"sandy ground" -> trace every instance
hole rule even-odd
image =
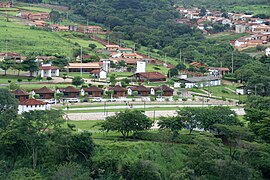
[[[105,112],[107,113],[101,112],[103,113],[71,113],[66,115],[68,115],[68,119],[76,121],[89,120],[104,120],[107,116],[111,116],[115,115],[115,112]],[[146,111],[146,115],[149,117],[154,119],[159,117],[166,116],[164,117],[173,116],[177,115],[177,111],[175,110],[167,110],[165,111]],[[231,109],[235,111],[237,115],[244,115],[245,113],[244,109],[243,108],[240,108],[236,109]]]

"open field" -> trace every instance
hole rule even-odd
[[[256,15],[257,14],[263,14],[270,15],[270,5],[250,5],[246,6],[235,6],[229,9],[232,11],[244,13],[248,13]]]
[[[216,40],[214,41],[229,43],[230,40],[238,39],[238,38],[248,35],[247,33],[235,34],[237,33],[229,32],[222,32],[222,33],[207,35],[206,38],[210,40]]]
[[[0,39],[0,50],[1,52],[6,50],[6,41],[7,43],[7,50],[10,52],[16,52],[21,54],[25,56],[32,54],[40,55],[47,54],[60,54],[64,55],[71,56],[74,48],[77,48],[74,44],[69,42],[60,36],[59,34],[43,30],[32,29],[28,26],[22,25],[20,21],[16,19],[9,18],[10,22],[6,22],[6,18],[2,15],[0,15],[0,30],[1,34]]]

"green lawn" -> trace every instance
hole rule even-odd
[[[68,120],[67,123],[76,125],[76,128],[79,128],[81,130],[99,130],[100,127],[98,126],[92,127],[96,124],[100,122],[103,122],[101,121],[94,120],[84,121],[76,121]],[[64,126],[67,127],[66,123],[65,122]]]
[[[210,91],[211,91],[213,96],[218,96],[228,98],[234,99],[238,100],[239,99],[239,95],[235,94],[235,93],[230,91],[226,89],[226,87],[231,88],[233,90],[234,90],[237,88],[233,86],[223,85],[222,86],[218,86],[210,87]],[[248,97],[246,96],[240,96],[241,100],[244,100]],[[203,88],[207,91],[208,91],[208,88],[206,87],[207,88]]]
[[[114,75],[112,74],[116,75],[116,78],[122,77],[126,77],[131,76],[134,74],[131,72],[113,72],[109,73],[109,76]]]
[[[73,86],[70,84],[22,84],[19,86],[23,89],[28,90],[26,91],[31,91],[32,89],[41,88],[45,86],[49,88],[54,89],[58,87],[59,88],[63,88],[69,86]]]
[[[81,73],[79,72],[61,72],[60,75],[62,78],[63,74],[67,74],[67,76],[75,77],[80,76],[81,76]],[[88,72],[83,72],[82,75],[83,78],[90,78],[90,73]]]
[[[146,71],[149,72],[159,72],[165,75],[167,75],[169,69],[161,65],[159,65],[147,64],[146,67]]]
[[[28,82],[28,79],[31,77],[23,76],[13,76],[9,75],[5,76],[4,75],[0,75],[0,84],[8,84],[8,80],[11,80],[11,82],[15,82],[17,83],[19,82],[16,80],[21,79],[24,80],[21,82]],[[38,81],[36,79],[32,77],[31,79],[32,79],[31,83],[32,82]]]

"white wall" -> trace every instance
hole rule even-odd
[[[136,73],[146,72],[146,62],[142,61],[137,61],[137,68]]]
[[[31,106],[27,105],[29,106],[23,105],[19,105],[18,108],[18,114],[22,114],[23,112],[27,112],[35,110],[50,110],[50,105],[48,104],[46,105],[35,105],[37,106],[33,105]]]

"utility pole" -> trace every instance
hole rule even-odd
[[[83,55],[82,50],[82,45],[81,47],[81,59],[80,57],[81,63],[81,68],[80,73],[82,78],[82,53]]]
[[[234,73],[234,55],[232,51],[232,73]]]

